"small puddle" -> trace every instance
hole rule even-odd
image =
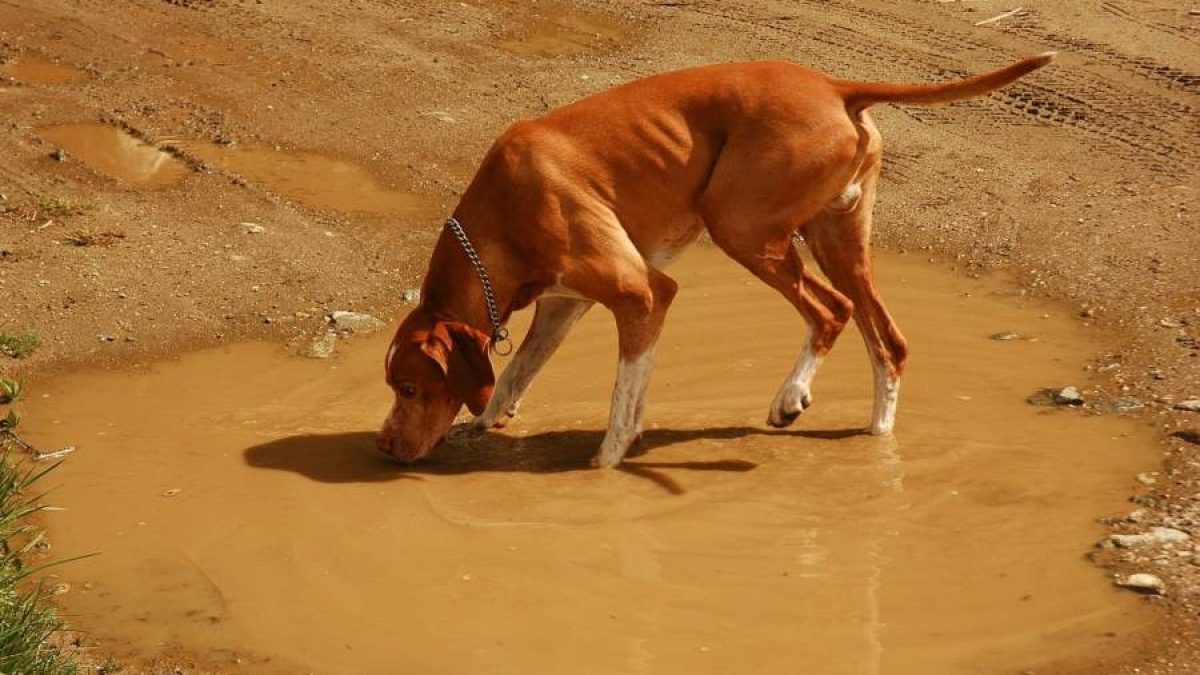
[[[225,147],[207,143],[186,142],[178,144],[187,152],[209,163],[263,185],[273,191],[313,208],[355,212],[394,214],[414,212],[429,207],[429,198],[384,185],[370,172],[357,164],[309,152],[282,151],[257,147]]]
[[[35,133],[65,150],[69,156],[80,161],[101,173],[134,185],[150,187],[174,184],[182,180],[191,171],[184,163],[167,153],[114,126],[100,123],[78,123],[35,128]]]
[[[383,185],[372,173],[356,164],[313,153],[281,151],[265,148],[225,147],[205,142],[183,141],[174,143],[189,154],[232,173],[240,175],[286,197],[311,207],[351,212],[393,214],[419,211],[428,207],[429,198]],[[177,158],[114,126],[100,123],[80,123],[39,127],[34,132],[65,150],[68,155],[104,174],[138,186],[159,186],[177,183],[191,171]]]
[[[72,66],[59,63],[37,54],[28,52],[17,56],[14,60],[0,65],[0,73],[25,84],[34,85],[50,85],[77,84],[88,80],[90,76],[86,71]]]
[[[617,349],[610,316],[598,309],[587,316],[533,387],[514,426],[466,446],[446,444],[432,462],[405,470],[374,455],[372,437],[391,401],[380,368],[389,333],[343,343],[340,358],[308,361],[263,344],[241,344],[118,372],[84,371],[41,384],[25,409],[25,433],[38,445],[80,447],[53,475],[52,503],[67,510],[47,515],[56,555],[102,554],[55,569],[73,589],[61,598],[74,621],[108,646],[152,654],[170,644],[216,659],[248,657],[236,672],[405,673],[700,673],[980,675],[1067,669],[1126,653],[1152,624],[1146,602],[1116,588],[1082,556],[1103,533],[1094,518],[1123,510],[1130,476],[1153,465],[1155,445],[1147,430],[1119,419],[1031,407],[1023,399],[1039,386],[1080,381],[1082,359],[1099,347],[1069,318],[1040,319],[1050,309],[1000,298],[1001,282],[965,280],[905,258],[880,259],[881,288],[913,345],[895,438],[855,434],[871,411],[870,375],[858,336],[848,331],[815,382],[816,405],[790,430],[772,431],[762,425],[770,399],[801,346],[802,323],[784,301],[711,248],[696,247],[671,271],[682,287],[663,337],[650,397],[645,453],[617,472],[583,470],[605,424]],[[987,339],[1000,330],[1038,337],[1037,341]]]
[[[567,56],[608,51],[628,39],[630,29],[613,17],[597,14],[578,14],[562,6],[550,5],[540,7],[528,14],[521,25],[499,42],[500,48],[511,53],[545,58]]]

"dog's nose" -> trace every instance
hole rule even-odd
[[[380,434],[376,439],[376,447],[377,451],[388,459],[397,462],[406,462],[396,451],[395,444],[395,439],[389,435],[385,434]]]
[[[412,456],[403,446],[398,446],[394,438],[385,434],[380,434],[376,439],[376,449],[385,457],[391,461],[406,465],[416,461],[417,457]]]

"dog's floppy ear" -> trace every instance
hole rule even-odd
[[[439,366],[446,378],[448,387],[452,394],[464,401],[472,414],[478,415],[482,413],[491,397],[495,383],[494,372],[488,356],[489,336],[459,321],[437,321],[431,330],[421,333],[420,349]]]

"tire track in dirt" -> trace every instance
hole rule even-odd
[[[1162,160],[1193,160],[1199,156],[1191,143],[1179,142],[1195,136],[1197,129],[1187,121],[1200,119],[1195,108],[1175,97],[1153,95],[1121,85],[1105,75],[1074,67],[1046,70],[1038,80],[1024,81],[992,95],[991,100],[1003,106],[981,105],[989,117],[1003,123],[1038,123],[1048,123],[1080,133],[1105,146],[1117,145],[1123,157],[1160,170]],[[930,48],[946,50],[970,48],[1002,60],[1006,56],[992,45],[970,36],[962,36],[936,28],[933,21],[918,22],[892,13],[874,10],[863,4],[829,7],[832,12],[852,15],[860,22],[872,21],[901,27],[897,32],[903,44],[920,44],[923,40]],[[1115,63],[1124,64],[1126,71],[1190,93],[1195,90],[1196,76],[1151,60],[1129,57],[1103,45],[1086,40],[1060,45],[1048,36],[1036,35],[1033,41],[1091,55],[1097,51]],[[954,114],[934,109],[916,109],[915,118],[933,119]],[[944,77],[963,77],[969,72],[941,70]],[[1189,173],[1185,167],[1176,166],[1172,172],[1182,174]],[[1110,3],[1116,11],[1123,11],[1114,3]]]
[[[1145,2],[1139,2],[1143,7],[1137,10],[1129,9],[1114,1],[1110,1],[1102,4],[1103,9],[1114,16],[1150,29],[1157,32],[1166,33],[1174,37],[1196,44],[1200,44],[1200,31],[1193,27],[1179,26],[1160,21],[1148,20],[1142,17],[1154,8],[1147,8]]]
[[[1200,74],[1167,65],[1148,57],[1138,57],[1127,54],[1112,46],[1098,41],[1073,35],[1063,29],[1049,26],[1039,15],[1028,14],[1005,26],[999,28],[1007,33],[1031,37],[1037,41],[1060,50],[1084,53],[1096,60],[1131,74],[1170,88],[1194,94],[1200,93]]]
[[[1019,32],[1012,35],[1031,42],[1098,56],[1103,65],[1123,65],[1122,70],[1149,80],[1152,87],[1169,89],[1158,93],[1115,80],[1084,65],[1044,70],[1035,81],[1022,81],[983,100],[960,103],[950,109],[906,108],[907,115],[925,124],[960,125],[956,108],[973,107],[1000,125],[1051,125],[1077,136],[1088,148],[1128,160],[1152,171],[1177,176],[1191,175],[1200,156],[1193,144],[1184,141],[1196,134],[1197,109],[1188,101],[1194,85],[1191,74],[1149,60],[1130,57],[1092,41],[1057,41],[1050,33],[1029,35]],[[860,3],[842,5],[805,0],[788,12],[774,12],[744,1],[688,5],[685,11],[739,28],[757,42],[814,55],[813,64],[832,72],[861,73],[893,79],[928,79],[962,77],[969,71],[945,69],[942,54],[970,53],[980,60],[1000,63],[1014,59],[1013,53],[972,34],[960,34],[939,26],[927,5],[908,9],[925,17],[922,21]],[[1022,51],[1033,52],[1046,47],[1039,45]]]

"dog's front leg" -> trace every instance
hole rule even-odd
[[[571,329],[593,304],[590,300],[561,297],[544,297],[537,302],[534,319],[526,336],[510,364],[502,373],[492,397],[483,413],[474,419],[471,424],[472,430],[479,431],[503,427],[515,416],[522,396],[536,375],[561,344]]]
[[[613,393],[609,426],[597,454],[592,461],[592,466],[608,468],[618,465],[639,436],[639,414],[653,367],[654,351],[653,346],[641,354],[627,360],[624,356],[619,361],[617,378]]]
[[[608,468],[618,465],[640,434],[646,394],[653,365],[655,348],[669,306],[677,290],[677,284],[670,278],[654,269],[648,269],[648,287],[644,293],[611,306],[617,322],[620,347],[620,358],[610,413],[609,427],[597,454],[592,461],[592,466]]]

